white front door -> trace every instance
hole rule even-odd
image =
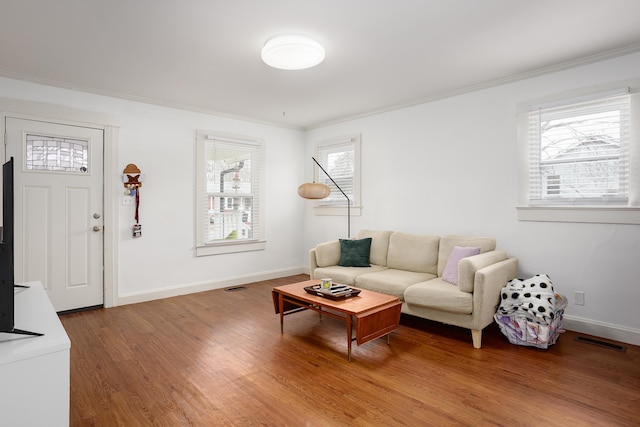
[[[104,131],[99,129],[6,117],[6,158],[14,157],[15,236],[14,241],[16,282],[40,281],[44,286],[56,311],[63,311],[102,305],[104,300],[103,277],[103,163]]]

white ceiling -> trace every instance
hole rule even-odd
[[[640,50],[640,0],[629,0],[172,0],[0,0],[0,75],[131,99],[305,129],[344,119],[405,106],[558,68]],[[300,71],[281,71],[261,63],[260,50],[265,41],[273,35],[290,32],[311,35],[325,46],[327,58],[320,66]]]

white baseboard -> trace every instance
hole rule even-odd
[[[303,267],[294,268],[270,271],[246,275],[225,278],[216,280],[182,284],[164,288],[123,294],[118,297],[118,305],[125,305],[166,298],[182,295],[236,286],[254,282],[290,276],[304,273]]]
[[[608,339],[633,345],[640,345],[640,330],[613,324],[605,323],[583,318],[566,315],[563,318],[563,325],[564,329]]]

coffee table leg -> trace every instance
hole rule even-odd
[[[350,363],[351,359],[352,339],[352,319],[351,315],[347,315],[346,318],[347,337],[348,345],[348,360]]]
[[[283,329],[284,311],[284,306],[283,295],[282,293],[278,293],[279,309],[280,321],[281,333],[283,333]]]

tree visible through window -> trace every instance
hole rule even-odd
[[[262,145],[259,141],[199,134],[198,145],[199,180],[198,185],[198,246],[219,245],[260,240],[261,235],[261,224],[260,220],[261,206],[260,185],[261,187]]]
[[[252,226],[253,222],[252,161],[251,151],[230,147],[226,147],[210,143],[207,150],[208,164],[207,197],[209,224],[207,235],[207,241],[239,239],[247,239],[253,237]]]
[[[316,155],[317,160],[350,199],[353,206],[359,204],[359,183],[358,179],[359,173],[358,169],[359,165],[359,148],[360,139],[358,135],[352,137],[340,138],[328,141],[318,144]],[[347,202],[344,196],[327,176],[318,168],[315,169],[315,179],[329,186],[331,193],[327,198],[320,201],[318,205],[325,206],[345,206]]]
[[[536,203],[556,204],[577,203],[612,203],[625,204],[628,198],[628,136],[629,96],[619,96],[618,97],[553,108],[541,109],[530,113],[529,123],[530,143],[530,201]]]

